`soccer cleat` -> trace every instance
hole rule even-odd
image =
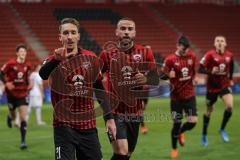
[[[12,120],[8,114],[7,119],[7,126],[10,128],[12,128]]]
[[[208,145],[208,140],[207,135],[204,135],[203,133],[202,138],[202,145],[205,147],[209,146]]]
[[[185,140],[184,133],[181,133],[179,136],[179,144],[183,147],[185,144]]]
[[[178,157],[178,150],[176,149],[172,149],[171,154],[171,158],[175,159],[176,158]]]
[[[23,141],[20,145],[20,149],[22,150],[27,149],[27,144],[24,142]]]
[[[226,131],[221,129],[219,129],[219,132],[224,142],[229,142],[229,137]]]
[[[141,132],[142,134],[146,134],[148,132],[148,128],[144,127],[141,127]]]

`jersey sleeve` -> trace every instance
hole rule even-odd
[[[152,50],[153,49],[149,48],[147,50],[147,57],[149,64],[148,68],[149,66],[149,70],[153,70],[156,69],[156,62],[152,52]]]
[[[109,68],[108,69],[109,64],[109,61],[107,57],[107,52],[106,51],[102,51],[99,57],[101,62],[103,63],[101,70],[101,71],[103,75],[106,71],[107,73],[107,71]]]
[[[172,69],[173,68],[171,59],[172,58],[168,57],[164,60],[162,71],[166,74],[168,74]]]
[[[210,53],[206,53],[202,59],[200,61],[200,65],[204,67],[204,68],[208,68],[208,67],[210,63],[211,57]]]
[[[4,74],[8,73],[8,72],[10,68],[10,63],[8,62],[9,63],[4,64],[1,69],[1,72]]]
[[[193,79],[196,75],[196,56],[193,52]]]

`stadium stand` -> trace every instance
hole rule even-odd
[[[240,10],[240,6],[222,6],[203,4],[184,4],[180,5],[174,5],[170,6],[164,5],[153,5],[162,15],[166,17],[174,26],[187,35],[196,46],[200,49],[200,53],[204,53],[209,49],[213,48],[213,40],[216,35],[222,35],[226,36],[228,42],[228,46],[230,50],[234,53],[237,59],[240,60],[240,55],[237,53],[240,53],[239,43],[240,39],[240,34],[239,30],[240,26],[240,21],[237,20],[239,16]]]
[[[13,21],[15,21],[13,16],[11,12],[7,6],[1,4],[0,7],[0,20],[1,18],[0,25],[1,26],[0,33],[1,36],[0,41],[0,56],[1,54],[0,62],[0,66],[6,62],[8,60],[13,57],[15,57],[15,48],[18,43],[26,43],[25,39],[22,37],[14,25]],[[30,47],[29,49],[29,60],[34,63],[34,64],[39,62],[39,59],[31,49]],[[20,22],[16,22],[14,23],[18,23]]]
[[[55,4],[37,3],[31,4],[11,3],[12,7],[16,9],[20,16],[25,20],[32,32],[46,48],[49,53],[54,49],[62,45],[57,41],[58,29],[58,20],[64,17],[74,17],[80,20],[81,27],[81,45],[85,48],[95,51],[97,54],[100,53],[102,47],[107,41],[116,39],[114,33],[117,20],[122,17],[130,17],[137,23],[137,42],[151,46],[154,52],[163,54],[163,56],[170,52],[174,52],[176,39],[180,33],[184,33],[189,37],[200,57],[204,52],[212,47],[214,36],[219,34],[227,36],[229,47],[235,54],[238,60],[240,59],[238,43],[240,40],[240,22],[236,20],[239,16],[239,6],[221,6],[209,4],[189,4],[167,5],[152,3],[138,3],[116,4],[111,3],[107,4],[83,4],[79,5],[73,4]],[[4,29],[1,29],[1,35],[7,39],[2,38],[0,45],[1,51],[4,55],[0,63],[1,64],[9,58],[7,55],[13,55],[13,51],[15,44],[24,40],[8,19],[6,15],[1,14],[2,21],[0,23],[4,23]],[[10,11],[1,4],[1,13],[5,10]],[[164,19],[159,17],[160,14]],[[177,29],[175,31],[173,27]],[[5,28],[8,28],[7,32]]]

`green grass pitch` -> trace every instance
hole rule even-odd
[[[215,111],[212,116],[210,123],[209,134],[209,146],[205,148],[201,146],[201,141],[202,115],[205,110],[204,96],[197,97],[199,116],[199,122],[194,130],[185,133],[186,141],[186,145],[182,149],[179,145],[179,156],[178,160],[238,160],[240,156],[240,95],[234,95],[234,101],[235,107],[233,116],[230,121],[229,125],[227,126],[227,130],[230,136],[230,143],[224,143],[220,137],[218,131],[222,118],[224,106],[220,99],[219,100],[216,105]],[[32,112],[29,123],[27,137],[28,149],[23,151],[19,150],[20,136],[19,129],[15,128],[9,129],[6,125],[7,106],[0,106],[0,160],[54,160],[53,130],[51,125],[52,123],[52,111],[50,103],[43,106],[43,118],[48,124],[44,126],[36,126],[34,110]],[[151,98],[146,111],[146,118],[149,131],[146,135],[140,135],[136,149],[132,157],[132,160],[166,160],[170,159],[169,157],[171,149],[170,132],[172,124],[169,113],[169,98]],[[109,160],[112,154],[111,147],[106,136],[102,118],[100,117],[97,119],[99,136],[101,143],[104,160]]]

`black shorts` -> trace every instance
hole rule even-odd
[[[133,152],[136,146],[139,133],[139,130],[140,122],[144,121],[142,116],[131,116],[125,117],[118,115],[114,115],[115,122],[117,130],[117,133],[116,138],[119,139],[127,139],[128,143],[128,148],[129,152]]]
[[[97,129],[90,129],[82,131],[67,127],[58,127],[54,128],[54,133],[55,153],[55,160],[75,160],[77,157],[77,160],[101,160],[102,158],[101,148],[98,137]]]
[[[197,113],[196,101],[196,97],[194,95],[193,97],[183,100],[171,100],[171,112],[172,118],[175,122],[176,121],[182,120],[183,116],[183,111],[185,112],[186,116],[195,116],[199,115]]]
[[[222,99],[222,95],[223,96],[227,94],[232,94],[232,90],[231,87],[228,87],[223,89],[219,92],[215,93],[207,92],[206,97],[206,105],[209,106],[213,106],[216,102],[218,98],[219,95]]]
[[[19,97],[7,96],[9,110],[13,111],[18,107],[24,105],[28,105],[28,97]]]

